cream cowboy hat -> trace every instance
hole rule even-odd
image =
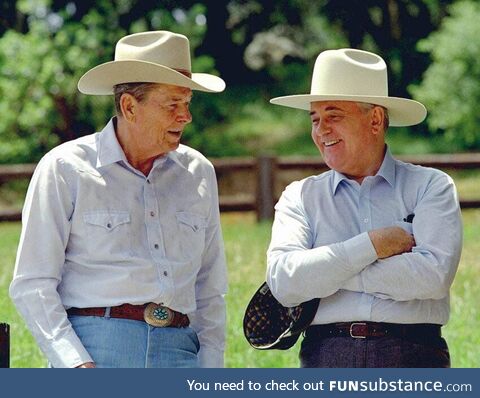
[[[315,61],[310,94],[284,96],[271,99],[270,103],[299,109],[310,110],[310,103],[317,101],[349,101],[369,103],[383,106],[387,109],[391,126],[408,126],[418,124],[425,119],[427,112],[424,105],[416,101],[408,99],[388,96],[387,68],[383,59],[379,56],[369,52],[353,49],[338,49],[321,52]]]
[[[191,73],[191,66],[189,42],[186,36],[166,31],[152,31],[128,35],[119,40],[115,49],[115,60],[96,66],[84,74],[78,82],[78,90],[84,94],[101,95],[113,94],[113,86],[122,83],[145,82],[169,84],[209,92],[222,92],[225,87],[225,82],[220,78],[211,74],[199,73]]]

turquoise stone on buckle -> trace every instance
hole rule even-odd
[[[144,311],[144,318],[147,323],[152,326],[157,327],[166,327],[170,326],[173,320],[174,315],[172,311],[168,308],[158,304],[154,303],[149,303],[146,307]]]

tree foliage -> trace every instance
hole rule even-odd
[[[327,48],[354,47],[374,51],[383,56],[389,65],[390,95],[405,96],[407,85],[419,82],[430,61],[428,53],[416,51],[416,43],[438,27],[451,0],[281,0],[269,2],[257,0],[174,0],[152,1],[130,0],[0,0],[0,108],[3,116],[0,120],[0,163],[34,161],[56,144],[98,130],[113,113],[112,97],[82,96],[75,87],[81,75],[96,64],[112,60],[116,41],[126,34],[149,30],[170,30],[187,35],[190,40],[195,71],[220,74],[227,81],[227,92],[217,95],[196,93],[192,108],[194,120],[185,133],[185,141],[211,156],[236,155],[256,152],[263,144],[272,145],[280,138],[305,132],[306,124],[289,113],[268,104],[268,99],[274,96],[308,91],[313,64],[317,54]],[[446,128],[432,119],[432,128]]]
[[[0,40],[0,64],[2,72],[0,79],[0,110],[6,115],[0,119],[0,159],[4,162],[22,162],[36,160],[49,149],[57,144],[97,130],[113,115],[113,97],[86,96],[79,93],[76,87],[78,80],[87,70],[96,65],[113,59],[114,43],[128,32],[120,23],[122,17],[130,11],[131,2],[119,0],[115,2],[105,0],[97,1],[95,6],[79,16],[75,6],[69,5],[54,11],[50,2],[46,0],[31,2],[27,1],[19,2],[19,8],[27,15],[28,30],[22,33],[10,28]],[[198,7],[185,11],[184,23],[178,24],[171,14],[162,10],[129,23],[129,32],[133,32],[159,28],[168,29],[187,34],[192,40],[193,47],[200,43],[203,28],[191,22],[202,9]],[[212,71],[213,65],[209,57],[199,57],[195,62],[196,71]]]
[[[459,148],[480,148],[480,116],[478,112],[478,108],[480,101],[480,64],[478,60],[480,53],[480,26],[478,22],[480,17],[480,4],[475,1],[462,1],[451,5],[449,17],[445,18],[439,30],[433,33],[426,39],[419,43],[419,50],[430,53],[432,59],[432,63],[425,73],[422,83],[412,89],[415,98],[425,103],[429,110],[428,123],[432,130],[445,134],[448,140]]]

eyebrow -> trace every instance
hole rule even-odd
[[[324,109],[326,111],[339,111],[344,112],[344,109],[334,106],[329,106]],[[312,111],[308,114],[311,116],[317,113],[316,111]]]
[[[175,101],[177,102],[186,100],[191,101],[191,100],[193,97],[193,95],[189,95],[191,96],[185,97],[174,96],[170,98],[171,101]]]

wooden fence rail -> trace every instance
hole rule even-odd
[[[219,182],[220,208],[222,212],[237,211],[255,211],[259,220],[272,219],[274,211],[273,207],[285,185],[293,179],[281,175],[293,172],[302,173],[306,175],[317,173],[328,169],[322,159],[318,157],[284,157],[262,156],[257,158],[250,157],[242,158],[224,158],[211,160],[216,170]],[[480,169],[480,153],[467,154],[427,155],[397,157],[400,159],[410,163],[447,170]],[[0,184],[9,181],[22,178],[30,178],[36,164],[20,164],[18,165],[0,165]],[[21,214],[19,210],[0,211],[0,221],[16,221],[21,219]],[[480,208],[480,194],[478,199],[460,199],[461,208]],[[235,180],[238,173],[243,173],[241,190],[232,189],[231,184],[224,183],[224,180]]]

